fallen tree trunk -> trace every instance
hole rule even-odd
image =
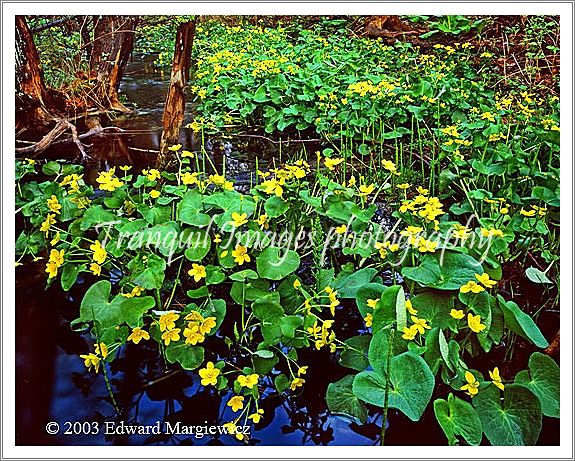
[[[160,144],[160,153],[157,159],[157,164],[158,168],[163,169],[167,168],[172,159],[171,153],[167,148],[178,143],[180,130],[184,118],[185,108],[185,99],[184,90],[188,82],[191,59],[191,53],[195,31],[195,22],[187,22],[179,26],[177,31],[176,38],[174,56],[171,74],[170,85],[166,100],[163,117],[163,129]]]

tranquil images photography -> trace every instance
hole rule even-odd
[[[15,174],[15,438],[16,445],[116,445],[347,446],[560,445],[560,178],[560,16],[520,15],[287,16],[47,15],[15,15]]]

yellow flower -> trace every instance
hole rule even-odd
[[[294,289],[299,289],[301,287],[301,283],[299,279],[295,279],[297,280],[294,280],[293,285]]]
[[[302,387],[305,382],[305,379],[297,377],[298,378],[294,378],[290,385],[290,390],[295,391],[298,387]]]
[[[476,333],[479,333],[485,329],[486,327],[485,325],[481,323],[481,317],[478,315],[474,316],[470,313],[468,313],[468,325],[471,330]]]
[[[138,344],[142,339],[147,340],[151,339],[149,333],[139,327],[135,327],[130,334],[127,339],[128,341],[132,341],[134,344]]]
[[[492,281],[487,273],[484,273],[480,275],[479,274],[475,274],[476,279],[487,288],[491,288],[497,284],[497,282],[493,280]]]
[[[213,241],[213,242],[217,244],[220,243],[221,243],[222,239],[221,240],[221,235],[219,234],[215,234]]]
[[[205,319],[201,322],[200,328],[200,332],[203,334],[209,334],[212,329],[216,326],[216,318],[214,317],[209,317]]]
[[[481,233],[483,237],[503,237],[504,235],[503,231],[499,229],[491,228],[487,229],[485,228],[481,228]]]
[[[183,334],[186,339],[184,343],[194,345],[201,343],[205,340],[205,336],[201,333],[199,325],[191,321],[186,329],[185,327]]]
[[[423,186],[418,186],[416,189],[416,190],[419,194],[424,195],[424,196],[429,194],[429,190],[422,187]]]
[[[368,186],[366,185],[360,185],[359,188],[360,196],[365,197],[371,194],[375,190],[375,186],[376,185],[372,184]]]
[[[129,171],[133,167],[130,165],[119,166],[120,170],[121,170],[125,172]]]
[[[347,229],[347,226],[344,224],[335,228],[335,233],[340,234],[340,235],[345,233]]]
[[[248,416],[248,419],[250,419],[256,424],[258,424],[263,417],[264,410],[260,408],[261,409],[258,409],[256,413],[252,413],[254,414]]]
[[[427,252],[431,252],[431,253],[435,252],[438,242],[436,242],[422,238],[420,238],[418,244],[418,251],[423,253]]]
[[[56,223],[55,216],[55,214],[48,214],[46,217],[45,221],[41,224],[40,229],[41,232],[45,232],[46,238],[47,236],[51,226]]]
[[[367,299],[367,306],[371,308],[375,309],[377,305],[380,300],[380,298],[376,298],[378,299]]]
[[[50,245],[54,246],[55,245],[60,241],[60,231],[57,231],[57,232],[53,238],[50,242]]]
[[[240,375],[236,378],[241,387],[248,387],[246,388],[251,389],[256,385],[257,385],[259,379],[259,375],[257,374],[252,374],[248,375]]]
[[[86,355],[80,355],[80,358],[84,359],[84,364],[88,369],[89,372],[92,367],[94,367],[94,372],[98,373],[100,361],[100,357],[93,353],[90,353]]]
[[[94,275],[99,276],[101,275],[101,266],[98,264],[94,262],[95,263],[91,263],[90,268],[90,269]]]
[[[159,317],[159,321],[160,329],[161,331],[170,330],[175,328],[175,321],[177,321],[180,317],[181,316],[177,313],[173,312],[166,312]]]
[[[141,172],[145,175],[149,181],[154,181],[160,178],[160,173],[157,169],[153,169],[147,170],[145,169]]]
[[[411,188],[411,184],[407,183],[401,183],[403,184],[398,184],[396,187],[400,189],[405,190],[409,188],[410,186]]]
[[[492,380],[493,384],[501,390],[503,391],[504,389],[504,384],[502,383],[502,379],[500,376],[499,372],[498,367],[495,367],[493,371],[489,371],[489,375]]]
[[[93,252],[93,254],[92,258],[95,262],[99,264],[103,264],[106,258],[107,254],[106,250],[104,249],[99,241],[95,241],[95,243],[91,245],[90,244],[90,248]]]
[[[298,372],[298,376],[301,376],[306,374],[307,372],[308,366],[301,366],[303,367],[299,367]]]
[[[247,213],[244,213],[240,214],[236,212],[232,212],[232,221],[227,222],[237,228],[248,222],[247,215]]]
[[[243,265],[244,262],[250,262],[251,260],[250,256],[247,253],[247,247],[245,247],[239,244],[237,244],[235,248],[232,252],[232,256],[234,257],[234,261],[239,265]]]
[[[460,387],[460,391],[461,390],[467,391],[465,392],[472,397],[478,394],[479,383],[471,372],[467,371],[465,373],[465,378],[467,382],[468,383]]]
[[[227,402],[227,406],[231,407],[233,412],[236,412],[244,408],[244,397],[235,395],[236,396],[231,397],[229,401]]]
[[[161,339],[164,340],[164,344],[167,346],[169,345],[171,341],[175,342],[180,340],[180,336],[179,334],[181,330],[180,328],[175,328],[170,330],[166,331],[162,334]]]
[[[194,153],[186,150],[183,150],[181,154],[182,157],[184,158],[188,157],[189,158],[194,158]]]
[[[229,422],[222,425],[224,426],[222,427],[226,428],[228,434],[231,435],[235,435],[236,439],[241,440],[239,441],[244,440],[245,436],[243,432],[238,432],[236,424],[233,422]]]
[[[258,225],[263,226],[267,229],[269,228],[268,220],[268,216],[267,214],[264,214],[260,215],[257,221]]]
[[[173,145],[169,147],[168,146],[168,150],[175,152],[181,149],[182,148],[182,144],[175,144],[177,145]]]
[[[424,319],[420,319],[414,316],[410,316],[413,323],[414,321],[414,325],[411,326],[411,328],[415,329],[421,334],[425,333],[425,329],[431,329],[431,327],[426,323],[428,322]]]
[[[190,269],[187,274],[193,277],[195,282],[199,282],[201,279],[206,277],[207,276],[206,271],[204,266],[194,263],[192,265],[192,269]]]
[[[47,204],[51,212],[58,214],[60,214],[60,209],[61,211],[62,206],[58,201],[57,197],[55,195],[51,195],[51,199],[47,199]]]
[[[397,169],[395,163],[391,161],[387,160],[382,160],[382,165],[384,168],[385,169],[392,173],[397,174]]]
[[[325,157],[324,159],[324,163],[327,168],[332,171],[334,170],[337,165],[341,164],[344,160],[343,158],[331,158]]]
[[[464,314],[463,310],[461,310],[451,309],[450,314],[450,316],[454,318],[455,319],[459,320],[463,318],[464,318]]]
[[[409,328],[405,327],[403,329],[403,333],[402,338],[408,340],[414,340],[418,332],[418,330],[416,327],[415,329],[413,325]]]
[[[372,327],[373,317],[371,313],[367,313],[366,317],[364,319],[366,327]]]
[[[115,175],[115,166],[106,172],[100,172],[96,180],[100,184],[98,189],[102,190],[112,192],[116,189],[124,185],[124,183],[118,179]]]
[[[213,385],[214,387],[217,383],[217,379],[220,373],[219,369],[214,367],[214,365],[211,361],[206,364],[206,368],[199,370],[199,374],[201,378],[201,384],[204,386]]]
[[[149,192],[151,198],[156,199],[161,196],[161,192],[157,190],[151,190],[150,193]]]
[[[406,300],[405,306],[408,312],[412,315],[417,315],[418,311],[418,310],[413,307],[412,302],[409,298],[408,300]]]
[[[535,216],[536,212],[536,210],[532,210],[526,211],[525,209],[521,209],[520,212],[520,214],[526,217],[531,217]]]
[[[478,293],[484,291],[484,288],[480,285],[473,281],[469,281],[468,283],[460,287],[460,292],[463,293],[469,293],[467,292]]]

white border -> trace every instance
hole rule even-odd
[[[424,457],[432,459],[469,458],[572,458],[573,417],[572,320],[573,246],[572,201],[573,189],[572,128],[573,75],[572,71],[573,39],[572,4],[568,2],[531,3],[521,2],[486,2],[448,3],[414,2],[410,3],[360,2],[331,3],[303,2],[255,2],[167,3],[41,2],[35,3],[2,3],[3,69],[3,145],[2,166],[4,174],[2,179],[3,235],[3,317],[2,328],[3,362],[3,407],[2,421],[3,439],[2,456],[8,458],[150,458],[210,458],[217,457],[238,458],[241,450],[241,458],[305,457],[310,458],[409,458]],[[280,14],[284,15],[305,14],[434,14],[561,14],[561,156],[561,182],[563,189],[561,215],[562,230],[561,235],[561,277],[563,284],[561,295],[561,326],[563,331],[561,354],[561,445],[557,447],[401,447],[302,447],[282,446],[280,450],[275,447],[101,447],[33,447],[15,446],[15,409],[14,405],[15,363],[15,336],[14,249],[15,234],[14,221],[14,164],[11,156],[14,146],[14,72],[14,14],[119,14],[151,15],[156,14]]]

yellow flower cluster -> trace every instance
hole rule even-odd
[[[175,342],[180,340],[180,336],[181,328],[175,328],[175,323],[180,317],[179,313],[171,312],[172,311],[163,313],[159,318],[160,331],[164,332],[161,337],[167,347],[172,341]]]
[[[414,314],[410,317],[413,324],[409,327],[404,327],[403,332],[402,338],[409,340],[414,340],[418,334],[424,334],[426,329],[428,330],[432,328],[427,324],[427,320],[418,318]]]
[[[188,321],[187,327],[184,330],[183,334],[186,339],[184,343],[194,345],[201,343],[205,340],[205,336],[209,334],[216,325],[216,317],[209,317],[205,318],[197,311],[194,310],[186,316],[184,320]]]
[[[96,180],[100,184],[99,189],[102,190],[112,192],[116,189],[124,185],[124,184],[120,179],[115,176],[115,166],[106,172],[100,172]]]
[[[434,222],[437,226],[438,222],[437,217],[445,213],[443,210],[443,205],[437,197],[428,197],[425,195],[420,193],[411,200],[407,200],[402,203],[399,210],[402,213],[409,211],[415,216],[422,217],[428,222]]]
[[[335,332],[331,331],[330,330],[335,320],[328,320],[322,321],[321,328],[318,324],[317,319],[312,326],[307,328],[307,332],[313,336],[315,342],[315,346],[318,351],[325,346],[329,346],[331,352],[335,352],[336,348],[335,342],[336,338]]]
[[[258,175],[265,180],[259,185],[267,195],[275,195],[279,197],[283,197],[284,190],[283,186],[289,181],[305,178],[310,171],[310,165],[304,160],[300,159],[292,165],[287,164],[282,168],[277,168],[273,169],[269,172],[264,172],[258,171]]]
[[[46,266],[45,272],[49,273],[49,278],[56,277],[58,272],[58,268],[62,266],[64,262],[64,251],[63,249],[59,251],[55,249],[52,249],[49,256],[49,260]]]
[[[331,315],[335,317],[335,309],[340,303],[340,302],[337,298],[337,296],[338,292],[334,290],[330,287],[328,285],[325,289],[325,291],[328,295],[330,306],[329,304]]]
[[[358,94],[362,97],[366,96],[368,93],[375,96],[376,95],[382,96],[388,94],[392,92],[397,88],[398,84],[384,80],[376,84],[369,80],[365,81],[355,82],[349,85],[346,94],[350,95],[354,93]]]

